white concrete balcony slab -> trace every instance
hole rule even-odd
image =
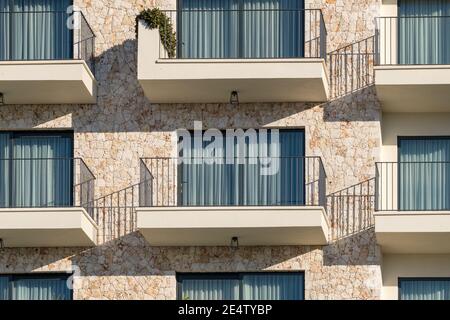
[[[84,60],[45,60],[43,61],[0,61],[0,93],[3,93],[4,104],[91,104],[96,103],[97,92],[97,85],[94,76]]]
[[[375,84],[378,96],[381,102],[383,111],[386,112],[450,112],[450,65],[387,65],[375,67]]]
[[[419,254],[435,254],[450,253],[450,211],[389,211],[385,212],[379,212],[375,214],[375,229],[377,241],[384,253]]]
[[[97,241],[97,226],[94,221],[83,208],[72,208],[4,208],[0,209],[0,239],[2,239],[4,247],[85,247],[94,246]]]
[[[173,59],[161,58],[161,48],[159,31],[149,29],[140,21],[139,26],[138,55],[138,80],[142,87],[147,98],[153,103],[229,103],[231,92],[237,91],[240,103],[263,102],[323,102],[329,99],[329,86],[325,59],[319,58],[248,59]]]
[[[137,228],[152,246],[229,246],[233,237],[238,237],[240,246],[288,245],[326,245],[328,241],[329,228],[327,216],[323,207],[314,207],[304,206],[286,207],[159,207],[137,208]]]

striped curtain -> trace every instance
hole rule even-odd
[[[303,13],[304,1],[293,0],[180,0],[178,34],[180,39],[178,51],[181,58],[280,58],[302,57],[304,48],[304,17]]]
[[[399,147],[399,202],[400,210],[450,210],[450,139],[442,138],[416,138],[412,139],[401,139]]]
[[[67,285],[67,279],[55,279],[47,278],[49,279],[41,278],[43,279],[35,278],[25,278],[14,281],[13,300],[71,300],[71,294],[70,290]]]
[[[183,280],[182,287],[181,299],[186,300],[239,300],[239,281],[236,279],[222,279],[218,278],[216,279],[189,279]]]
[[[429,279],[425,280],[419,279],[409,279],[405,280],[400,280],[399,286],[400,292],[400,300],[450,300],[450,279]]]
[[[243,151],[238,151],[239,141],[234,138],[232,146],[236,159],[231,159],[235,163],[230,163],[227,157],[229,145],[224,139],[222,147],[214,159],[210,159],[205,151],[210,143],[205,143],[199,148],[192,143],[191,148],[185,145],[182,157],[185,161],[179,165],[179,196],[182,206],[221,206],[244,205],[303,205],[305,201],[304,192],[305,185],[304,132],[300,130],[280,130],[278,139],[272,136],[270,130],[267,130],[267,141],[260,141],[262,135],[258,135],[258,141],[245,140]]]
[[[449,35],[450,29],[450,0],[398,0],[399,30],[399,64],[450,64],[450,39]]]
[[[243,276],[243,300],[304,300],[303,276],[302,274],[292,273],[283,273],[277,274],[251,274]]]
[[[67,26],[68,17],[67,8],[72,5],[72,0],[0,0],[0,40],[0,60],[45,60],[68,59],[72,59],[73,43],[73,32]]]
[[[0,132],[0,208],[9,207],[10,190],[9,189],[10,181],[10,177],[9,173],[10,163],[9,159],[10,155],[10,133],[4,133]]]
[[[9,298],[9,277],[7,276],[0,276],[0,300],[8,300]]]

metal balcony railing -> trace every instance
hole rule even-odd
[[[141,189],[140,206],[170,207],[223,206],[326,206],[326,173],[320,157],[244,157],[238,158],[145,158],[141,160],[145,166],[141,168],[141,182],[145,184]]]
[[[376,48],[377,54],[376,65],[435,65],[450,64],[450,40],[449,36],[450,28],[450,16],[409,16],[407,17],[382,17],[376,18]]]
[[[0,12],[0,26],[2,26],[0,38],[0,61],[28,61],[51,60],[84,60],[93,73],[95,65],[94,57],[95,55],[95,35],[88,23],[83,13],[79,11],[70,12],[62,11],[8,11],[6,12]]]
[[[92,213],[86,204],[90,202],[94,199],[94,187],[95,177],[82,159],[78,158],[17,158],[13,159],[0,159],[0,208],[36,208],[59,207],[84,207],[92,217]]]
[[[375,208],[376,211],[445,211],[450,210],[450,162],[384,162],[376,164]]]
[[[170,55],[163,44],[168,42],[166,34],[161,34],[159,57],[163,59],[228,59],[315,58],[327,58],[327,32],[321,9],[261,9],[217,10],[212,9],[198,10],[171,10],[161,11],[169,18],[164,21],[163,30],[172,29],[176,34],[176,52]]]

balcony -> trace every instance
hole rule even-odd
[[[378,57],[375,69],[375,83],[378,96],[382,104],[383,111],[390,112],[449,112],[450,90],[450,43],[447,38],[450,30],[450,17],[442,16],[416,16],[414,17],[382,17],[377,19],[377,28],[376,32]]]
[[[95,178],[82,159],[54,158],[47,158],[43,159],[0,159],[0,237],[4,247],[80,247],[96,245],[97,226],[93,219],[92,208],[88,208],[85,204],[92,202],[94,194],[94,182]]]
[[[94,77],[94,51],[95,35],[81,12],[68,13],[64,11],[21,12],[11,11],[9,12],[0,12],[0,25],[7,26],[0,31],[4,34],[0,37],[0,93],[3,98],[3,104],[89,104],[96,103],[96,81]],[[69,21],[73,21],[73,28],[69,28]]]
[[[253,158],[228,159],[192,158],[158,158],[142,159],[141,175],[142,181],[140,206],[137,210],[137,228],[152,246],[229,246],[234,237],[241,246],[274,245],[325,245],[328,241],[328,221],[325,210],[326,202],[326,176],[320,157],[279,157],[265,158]],[[269,174],[262,169],[268,162],[278,168]]]
[[[375,229],[377,240],[385,253],[413,253],[422,254],[435,253],[450,253],[450,162],[389,162],[376,164],[376,198]]]
[[[155,103],[229,103],[231,92],[238,92],[238,102],[322,102],[329,98],[326,64],[326,29],[321,10],[268,10],[213,10],[163,11],[168,18],[167,23],[176,33],[176,48],[168,53],[163,44],[168,40],[162,39],[157,29],[150,29],[141,21],[139,25],[138,58],[138,79],[148,99]],[[218,22],[213,28],[206,28],[206,21]],[[251,28],[260,24],[261,28]]]

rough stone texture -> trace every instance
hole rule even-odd
[[[304,127],[306,134],[306,155],[322,156],[328,177],[328,191],[333,192],[374,176],[374,163],[378,158],[380,142],[380,107],[373,88],[368,88],[334,101],[320,105],[298,103],[284,104],[253,104],[234,106],[213,104],[191,105],[153,105],[145,98],[136,78],[136,46],[134,18],[141,9],[157,5],[163,8],[174,8],[174,1],[114,0],[75,0],[75,4],[82,9],[96,35],[96,78],[98,82],[98,103],[94,105],[70,106],[1,106],[0,111],[0,129],[72,128],[75,133],[75,156],[83,158],[96,177],[96,193],[101,196],[128,186],[139,179],[139,157],[172,156],[175,150],[173,140],[177,128],[193,128],[193,120],[201,120],[206,128]],[[80,274],[75,277],[75,299],[175,299],[175,272],[208,271],[306,270],[306,299],[371,299],[379,297],[381,282],[380,264],[381,256],[375,242],[373,229],[338,241],[326,247],[268,247],[242,248],[236,251],[226,248],[152,248],[137,234],[133,233],[91,249],[56,248],[34,249],[3,249],[0,253],[0,273],[11,273],[71,270],[74,265],[80,267]],[[380,0],[311,0],[306,7],[322,8],[329,33],[328,51],[373,34],[373,18],[379,10]]]

